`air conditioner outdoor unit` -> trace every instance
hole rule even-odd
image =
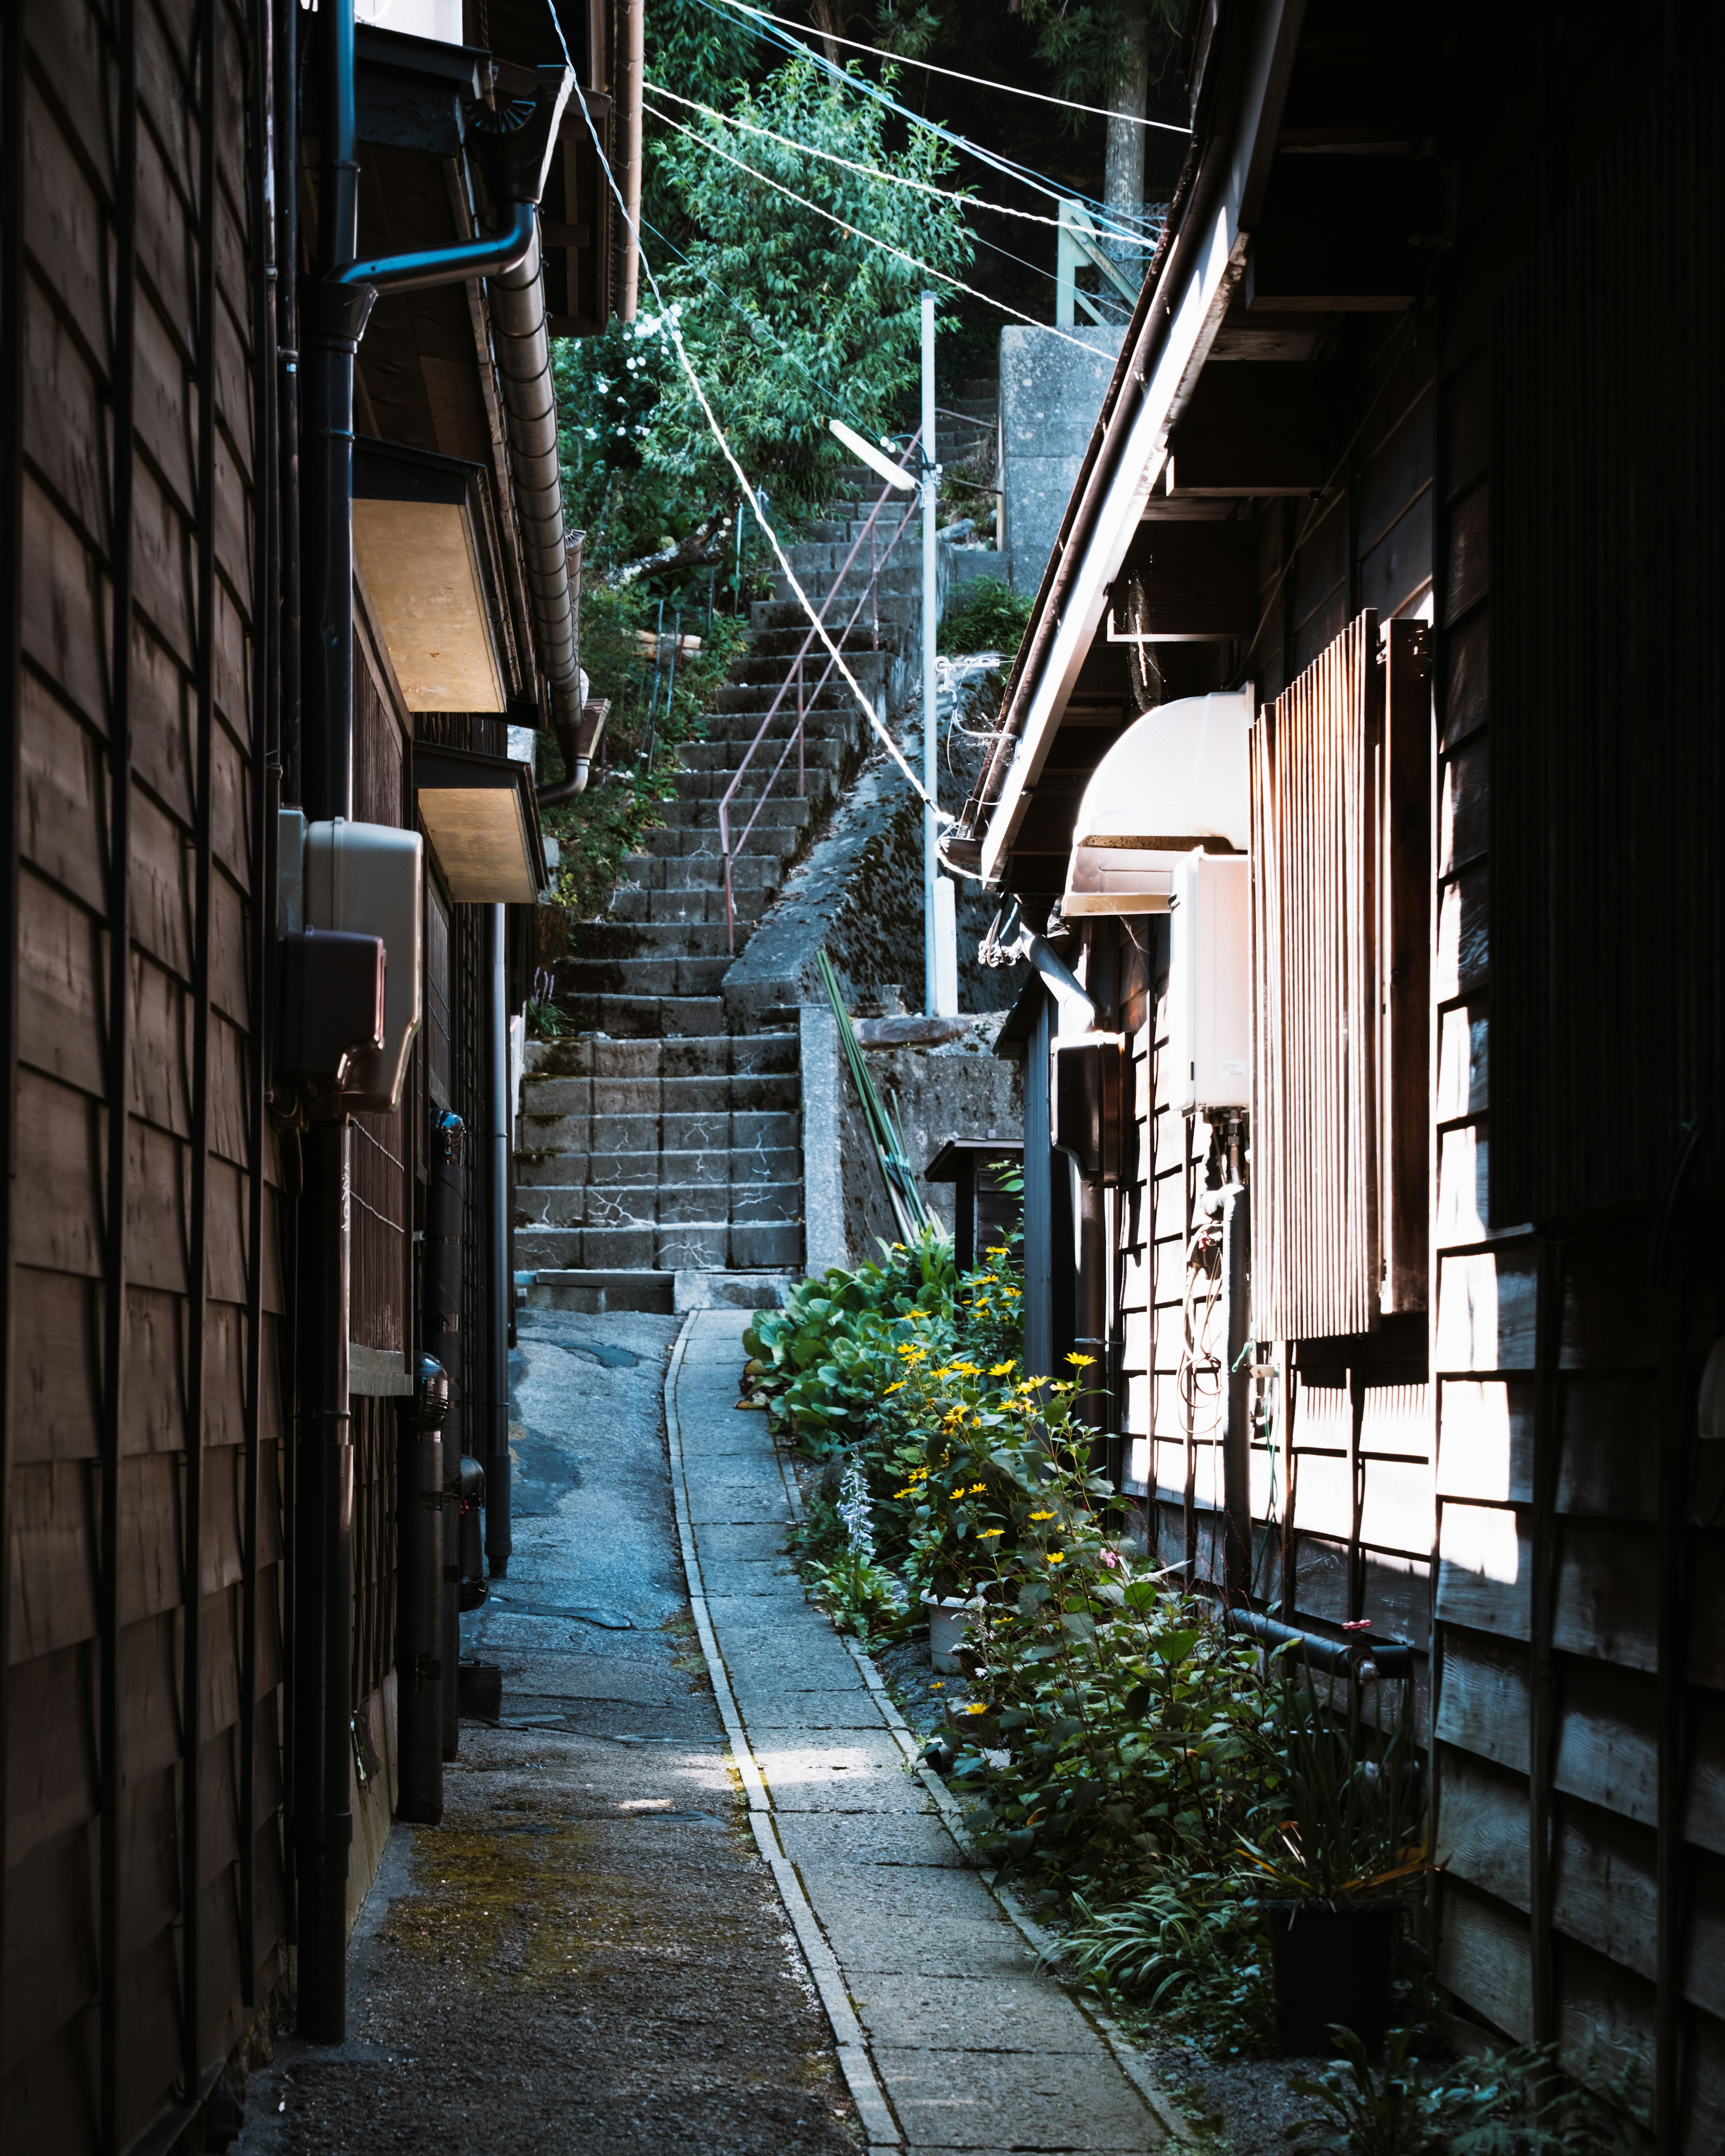
[[[1251,1029],[1249,856],[1194,850],[1176,867],[1172,913],[1168,1017],[1173,1106],[1180,1112],[1245,1109],[1250,1103]]]

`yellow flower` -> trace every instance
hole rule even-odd
[[[978,1484],[970,1486],[963,1494],[968,1496],[985,1493],[987,1486],[981,1484]]]
[[[1051,1511],[1038,1511],[1031,1513],[1029,1517],[1030,1520],[1039,1522],[1054,1518],[1056,1515]]]
[[[1047,1553],[1047,1561],[1050,1565],[1054,1566],[1063,1563],[1065,1553],[1058,1552],[1051,1552]]]
[[[1009,1360],[992,1367],[988,1373],[992,1377],[1004,1377],[1009,1375],[1016,1366],[1014,1360]]]
[[[945,1688],[944,1681],[935,1681],[931,1686],[932,1690],[942,1690]]]
[[[977,1539],[987,1539],[997,1537],[1003,1534],[1004,1531],[998,1527],[979,1531]]]
[[[885,1388],[886,1394],[890,1395],[903,1387],[907,1381],[904,1380],[894,1381],[894,1382]]]
[[[907,1487],[892,1494],[894,1502],[902,1500],[915,1493],[913,1487]]]
[[[1091,1365],[1096,1360],[1095,1357],[1076,1353],[1068,1353],[1065,1358],[1070,1364],[1081,1368]]]
[[[988,1712],[987,1704],[973,1702],[968,1705],[965,1711],[971,1715],[980,1715]]]
[[[951,1366],[951,1374],[976,1375],[980,1373],[979,1367],[965,1363],[957,1363]]]

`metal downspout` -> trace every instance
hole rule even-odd
[[[536,232],[531,247],[519,264],[490,279],[490,316],[509,437],[513,494],[541,665],[547,681],[549,722],[564,753],[564,780],[539,791],[544,806],[585,789],[590,759],[578,740],[585,686],[579,665],[576,612],[559,470],[555,396],[540,244]]]
[[[511,1550],[508,1390],[508,1334],[511,1282],[509,1264],[509,1061],[506,983],[506,906],[491,905],[487,1003],[486,1175],[484,1185],[487,1242],[485,1374],[483,1403],[485,1482],[485,1552],[490,1578],[505,1578]]]
[[[634,321],[637,311],[639,276],[639,233],[641,201],[643,154],[643,87],[644,70],[644,0],[621,0],[618,105],[620,136],[618,157],[618,182],[624,213],[616,313],[624,324]]]
[[[293,1831],[297,1903],[298,2035],[314,2043],[341,2042],[346,2035],[347,1900],[352,1822],[350,1788],[352,1486],[349,1397],[349,1132],[346,1117],[309,1124],[303,1137],[296,1296],[299,1416],[295,1442]],[[316,274],[301,281],[303,434],[302,806],[313,821],[351,816],[352,742],[352,550],[351,510],[354,357],[375,293],[336,281],[357,245],[354,21],[352,8],[331,5],[319,11],[313,32],[322,109]]]
[[[354,357],[378,291],[404,291],[507,273],[536,246],[537,206],[554,133],[574,77],[570,68],[541,69],[535,100],[506,116],[506,133],[482,142],[504,230],[429,253],[358,260],[354,12],[343,4],[319,10],[314,31],[321,97],[320,211],[315,272],[301,281],[303,432],[303,800],[311,821],[351,816],[353,737],[352,462]],[[322,2044],[346,2040],[347,1888],[353,1829],[351,1794],[353,1515],[349,1394],[349,1130],[347,1117],[310,1123],[304,1137],[296,1301],[299,1412],[295,1490],[294,1840],[296,1866],[300,2036]]]

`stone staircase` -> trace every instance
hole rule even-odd
[[[733,856],[734,946],[727,935],[718,809],[775,696],[793,673],[808,619],[781,575],[772,598],[751,608],[752,639],[717,693],[705,742],[685,744],[676,798],[627,869],[603,921],[580,927],[553,990],[572,1036],[530,1045],[517,1127],[516,1265],[531,1305],[580,1310],[679,1310],[727,1302],[757,1308],[801,1275],[803,1252],[798,1019],[793,1009],[757,1014],[748,1031],[731,1029],[721,992],[724,977],[867,749],[871,729],[837,672],[815,696],[825,654],[817,643],[807,655],[803,792],[798,793],[795,750],[763,802],[761,792],[796,723],[796,689],[785,698],[731,808],[733,844],[761,802],[746,849]],[[913,694],[920,663],[920,555],[915,524],[906,530],[854,629],[837,634],[870,580],[868,542],[839,586],[837,575],[877,495],[872,475],[854,466],[840,480],[850,490],[788,554],[798,580],[825,616],[857,681],[882,716]],[[877,525],[882,551],[902,511],[890,503]],[[940,444],[943,458],[974,439],[963,424]]]

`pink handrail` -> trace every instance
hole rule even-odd
[[[836,640],[840,647],[866,603],[873,603],[874,646],[878,649],[878,583],[917,505],[913,495],[884,553],[876,555],[875,536],[880,514],[896,490],[884,488],[841,567],[793,659],[793,674],[788,671],[720,803],[718,816],[723,864],[727,949],[735,952],[735,930],[732,863],[742,850],[794,746],[798,755],[798,794],[804,792],[803,737],[809,703],[817,701],[834,670],[834,660],[830,653],[810,699],[803,696],[803,662],[812,643],[865,538],[870,541],[871,569],[863,591]],[[739,787],[790,688],[793,675],[798,693],[796,725],[734,845],[730,838],[730,808]],[[916,445],[914,441],[900,462],[905,470]]]

